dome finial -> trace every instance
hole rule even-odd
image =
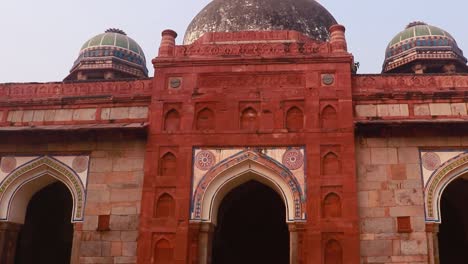
[[[122,30],[117,28],[110,28],[106,30],[105,33],[116,33],[124,35],[128,35]]]
[[[416,26],[421,25],[427,25],[427,23],[420,21],[414,21],[410,23],[406,26],[405,30],[406,29]]]

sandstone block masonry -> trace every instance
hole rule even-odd
[[[41,135],[21,134],[14,136],[0,138],[0,148],[1,152],[42,154],[59,153],[63,154],[74,153],[88,153],[90,157],[90,164],[84,222],[75,224],[72,263],[136,263],[136,252],[143,177],[143,167],[146,141],[144,135],[140,135],[136,132],[115,132],[89,132],[72,135],[64,136],[59,133],[54,133]],[[107,230],[98,231],[99,218],[109,217],[109,225]]]
[[[426,232],[424,213],[423,186],[420,168],[420,148],[445,147],[449,146],[456,147],[468,146],[468,137],[365,137],[361,136],[356,138],[356,158],[358,173],[358,200],[360,217],[361,239],[361,263],[429,263],[429,255],[432,251],[428,242],[432,238]],[[398,217],[410,217],[411,232],[398,232]]]

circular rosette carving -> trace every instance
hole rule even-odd
[[[198,153],[195,158],[195,166],[199,169],[204,171],[208,170],[212,167],[213,167],[216,161],[216,159],[213,153],[209,151],[205,150],[203,150]]]
[[[16,167],[17,163],[15,158],[13,157],[3,157],[1,160],[0,167],[1,171],[5,173],[9,173],[13,171]]]
[[[441,160],[438,154],[437,154],[433,152],[427,152],[429,153],[425,153],[422,157],[422,164],[424,168],[430,171],[433,171],[437,169],[441,164]]]
[[[88,157],[84,156],[79,156],[74,159],[72,165],[73,170],[77,173],[81,173],[87,170],[88,164]]]
[[[295,149],[291,149],[291,150],[286,151],[283,156],[282,161],[283,165],[287,167],[288,169],[292,170],[296,170],[302,167],[304,162],[304,158],[303,155],[300,150]]]

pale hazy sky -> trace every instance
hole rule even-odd
[[[182,41],[185,30],[191,20],[210,0],[148,0],[0,0],[0,82],[32,82],[61,81],[67,74],[78,54],[79,49],[85,41],[111,27],[121,28],[141,45],[146,54],[150,76],[154,76],[150,61],[157,53],[161,31],[168,28],[173,29],[179,33],[178,44]],[[468,31],[466,26],[468,22],[468,3],[463,0],[395,0],[391,1],[375,0],[319,0],[332,13],[338,22],[346,26],[349,51],[355,55],[355,60],[361,63],[360,73],[380,73],[386,46],[393,36],[400,31],[411,21],[420,20],[447,30],[456,38],[460,47],[468,53]]]

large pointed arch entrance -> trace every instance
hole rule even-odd
[[[73,235],[73,226],[70,221],[71,217],[73,203],[72,198],[68,189],[62,182],[56,181],[38,191],[31,199],[28,205],[25,221],[19,234],[16,250],[15,264],[27,264],[40,263],[57,264],[70,263]]]
[[[252,180],[237,187],[227,194],[224,198],[218,211],[217,222],[214,232],[213,241],[212,264],[234,264],[238,263],[253,264],[259,263],[282,264],[289,264],[289,234],[285,213],[286,211],[284,203],[280,196],[271,188],[257,181]]]
[[[289,169],[259,152],[253,151],[244,151],[221,162],[208,171],[196,186],[192,199],[192,224],[199,224],[199,235],[197,239],[198,257],[198,263],[203,264],[211,263],[216,264],[245,263],[267,263],[280,264],[297,263],[299,241],[303,237],[298,233],[302,231],[301,227],[305,220],[305,196],[295,177]]]
[[[0,183],[0,263],[11,264],[48,263],[75,263],[72,257],[79,249],[79,239],[73,239],[74,231],[74,223],[81,223],[83,216],[85,199],[85,186],[81,178],[71,167],[59,160],[49,156],[44,156],[35,158],[28,158],[29,161],[19,166],[6,175]],[[73,160],[72,156],[66,160]]]

